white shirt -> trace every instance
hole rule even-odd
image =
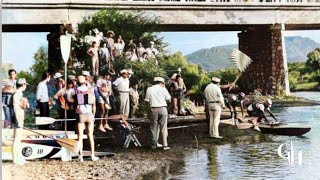
[[[48,91],[47,82],[45,81],[41,81],[38,85],[37,87],[36,98],[38,100],[41,102],[49,102],[49,98]]]
[[[166,101],[171,99],[171,97],[168,91],[165,87],[163,87],[158,84],[156,85],[154,85],[148,88],[146,94],[145,101],[149,103],[152,108],[157,107],[165,107],[167,106],[167,102]]]
[[[128,92],[130,91],[129,84],[130,83],[128,78],[126,78],[120,77],[116,79],[113,83],[116,87],[117,86],[118,91],[123,92]]]
[[[207,103],[214,102],[214,101],[218,101],[221,105],[223,107],[225,106],[224,102],[224,98],[221,91],[220,87],[218,85],[211,83],[205,88],[204,92]]]

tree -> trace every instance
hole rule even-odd
[[[90,57],[86,54],[88,47],[91,45],[84,41],[85,36],[89,35],[89,31],[91,31],[96,28],[106,36],[106,32],[109,30],[115,31],[116,37],[120,34],[127,44],[131,38],[137,45],[140,41],[144,46],[149,45],[149,41],[154,41],[161,52],[166,45],[161,38],[157,37],[158,26],[159,20],[155,17],[151,17],[144,14],[143,12],[139,11],[130,12],[126,11],[120,11],[116,9],[105,9],[107,10],[102,10],[88,17],[84,17],[82,21],[78,25],[78,32],[75,32],[75,36],[77,40],[72,42],[72,46],[74,50],[75,58],[76,59],[87,64],[87,68],[90,61]]]
[[[309,53],[308,53],[307,57],[308,57],[306,64],[311,67],[315,70],[316,70],[320,69],[320,48],[316,48],[315,50]]]
[[[31,76],[34,77],[30,79],[29,83],[35,85],[41,81],[41,79],[43,72],[47,70],[48,66],[48,53],[46,49],[43,46],[38,49],[38,50],[34,55],[34,63],[30,68]]]

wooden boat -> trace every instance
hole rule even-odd
[[[311,130],[311,127],[307,125],[299,123],[281,123],[267,124],[259,123],[259,127],[262,133],[267,134],[281,135],[290,136],[301,136],[305,134]],[[245,123],[238,123],[237,128],[240,129],[248,129],[253,127],[253,124],[248,122],[243,122]],[[228,125],[232,125],[232,123],[231,119],[227,119],[225,120],[221,120],[221,123],[224,124]]]
[[[276,125],[270,124],[259,124],[259,127],[262,133],[269,134],[279,135],[294,136],[301,136],[305,134],[311,130],[311,127],[304,124],[298,123],[282,123],[278,124],[274,124]]]

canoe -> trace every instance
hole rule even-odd
[[[262,133],[269,134],[279,135],[294,136],[301,136],[305,134],[311,130],[311,127],[307,125],[299,123],[285,123],[283,124],[274,125],[266,124],[259,124],[259,127]]]
[[[37,144],[26,143],[22,142],[21,145],[22,149],[21,154],[24,159],[27,160],[39,159],[44,158],[61,158],[62,160],[68,156],[70,152],[71,157],[76,157],[79,155],[76,153],[74,153],[66,150],[65,148],[61,147],[51,146],[47,145]],[[12,146],[2,146],[2,160],[12,160]],[[115,156],[115,153],[107,152],[95,152],[96,157],[97,156],[105,156],[110,157]],[[91,153],[90,151],[84,151],[83,154],[84,157],[88,157],[92,154]]]

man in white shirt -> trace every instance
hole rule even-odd
[[[153,149],[157,148],[157,144],[159,136],[159,131],[158,133],[159,128],[162,135],[162,139],[163,147],[164,150],[169,150],[170,148],[167,143],[168,131],[167,124],[168,120],[167,101],[171,101],[171,97],[169,93],[165,87],[164,79],[161,77],[155,77],[154,80],[154,85],[148,88],[146,94],[145,101],[149,103],[151,108],[150,126],[151,134],[151,146]]]
[[[36,94],[36,99],[40,109],[40,116],[43,117],[49,117],[49,106],[48,101],[49,103],[49,97],[47,84],[50,80],[51,75],[47,72],[49,71],[45,71],[42,75],[42,81],[38,84]],[[49,125],[40,125],[42,126],[38,126],[42,129],[48,129],[49,127]]]
[[[130,101],[129,94],[130,90],[129,86],[130,84],[128,76],[128,73],[126,69],[124,69],[120,71],[121,77],[117,78],[113,83],[114,87],[115,86],[119,93],[120,104],[119,113],[124,115],[128,117],[129,116],[130,106]]]
[[[204,93],[206,101],[206,107],[208,108],[207,110],[209,113],[209,120],[210,118],[209,125],[209,136],[212,138],[222,138],[219,134],[219,129],[220,119],[222,108],[225,108],[224,99],[219,84],[221,80],[217,77],[213,77],[211,83],[205,88]]]

